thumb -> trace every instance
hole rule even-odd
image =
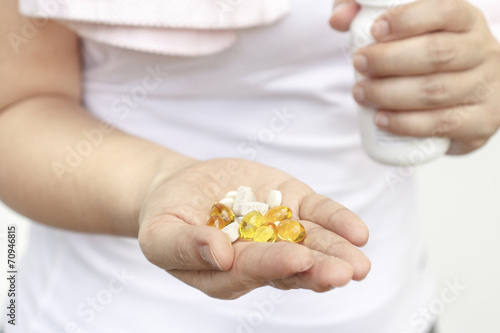
[[[349,28],[352,21],[356,15],[359,10],[360,6],[353,0],[336,0],[334,6],[333,14],[330,19],[330,24],[333,29],[340,31],[347,31]]]
[[[231,268],[234,257],[234,250],[227,236],[219,230],[212,227],[204,226],[189,225],[177,218],[172,216],[144,227],[139,232],[139,244],[143,253],[150,262],[166,270],[227,270]]]

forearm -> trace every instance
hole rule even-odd
[[[37,221],[54,226],[79,231],[136,236],[138,231],[138,216],[141,204],[148,188],[156,176],[167,177],[195,161],[162,147],[111,128],[84,111],[77,101],[55,96],[38,96],[17,103],[0,112],[0,154],[2,161],[0,168],[0,199],[22,214]],[[89,133],[93,133],[93,139],[89,140]]]

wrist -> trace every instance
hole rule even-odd
[[[142,185],[137,193],[134,206],[132,226],[131,230],[134,236],[137,236],[140,224],[142,214],[144,214],[144,207],[151,194],[162,184],[179,172],[199,162],[198,160],[164,149],[163,153],[158,155],[158,158],[152,165],[151,172],[143,174],[142,180],[140,182]]]

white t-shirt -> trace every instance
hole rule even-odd
[[[350,94],[354,75],[349,53],[349,36],[332,30],[327,24],[331,9],[331,1],[316,2],[313,7],[306,1],[294,0],[289,17],[269,26],[240,30],[235,45],[220,54],[194,58],[168,56],[122,49],[85,39],[82,43],[83,61],[83,103],[94,115],[133,135],[139,136],[199,159],[234,157],[250,159],[279,168],[304,181],[318,191],[345,205],[363,218],[370,230],[370,242],[362,249],[372,261],[372,270],[365,280],[322,294],[306,290],[281,291],[268,287],[258,289],[236,300],[229,301],[213,299],[179,281],[146,260],[140,250],[136,239],[71,232],[38,224],[32,225],[30,246],[19,271],[18,326],[7,325],[6,332],[71,333],[250,332],[424,333],[429,329],[435,319],[422,315],[420,309],[428,307],[433,295],[424,252],[418,240],[415,216],[413,179],[409,174],[396,184],[387,181],[394,172],[401,174],[401,170],[377,164],[369,159],[361,149],[356,116],[357,107]]]

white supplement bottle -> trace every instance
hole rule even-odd
[[[444,154],[449,148],[450,144],[450,140],[446,138],[431,137],[427,138],[421,138],[397,136],[379,129],[375,124],[374,118],[376,110],[359,106],[359,118],[363,147],[369,156],[380,163],[403,166],[412,166],[424,163],[432,160]],[[383,13],[400,5],[412,2],[415,0],[356,0],[361,6],[361,8],[351,25],[351,44],[353,55],[361,48],[376,42],[370,32],[375,20]],[[356,81],[358,82],[366,78],[356,71]]]

